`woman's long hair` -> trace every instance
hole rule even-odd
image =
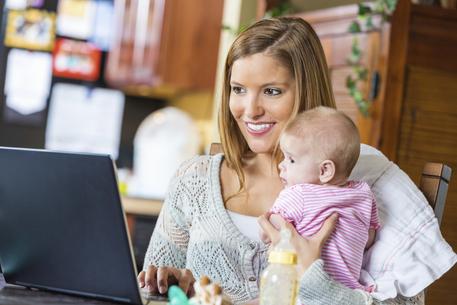
[[[318,37],[310,25],[301,18],[282,17],[275,19],[263,19],[250,26],[237,37],[229,50],[225,64],[224,81],[222,92],[222,99],[219,111],[218,120],[219,133],[221,138],[221,142],[227,165],[237,173],[240,187],[237,194],[243,191],[245,186],[245,177],[243,171],[243,160],[251,151],[230,111],[229,104],[231,89],[230,82],[233,63],[238,59],[259,53],[263,53],[276,59],[288,69],[294,78],[296,87],[295,98],[292,114],[289,120],[293,119],[299,112],[319,106],[324,106],[336,108],[328,69],[323,49]],[[275,167],[283,157],[277,142],[273,152],[273,158],[276,162]]]

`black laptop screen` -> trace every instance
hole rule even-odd
[[[106,298],[135,303],[140,303],[133,260],[129,244],[124,218],[117,187],[113,163],[109,156],[102,155],[61,153],[38,150],[0,148],[0,263],[7,282],[20,285]]]

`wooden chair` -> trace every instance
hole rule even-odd
[[[440,163],[426,163],[423,170],[421,177],[419,188],[423,193],[431,206],[434,210],[435,215],[437,218],[440,225],[441,223],[445,205],[447,194],[449,181],[450,181],[452,171],[451,168],[444,164]]]
[[[451,168],[444,164],[440,163],[426,163],[423,169],[419,186],[420,189],[433,209],[440,225],[443,214],[447,195],[448,187],[452,171]],[[212,143],[210,147],[209,154],[212,155],[222,152],[222,147],[220,143]]]
[[[216,155],[214,154],[222,153],[222,147],[221,143],[211,143],[209,151],[209,155]]]

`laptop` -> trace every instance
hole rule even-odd
[[[131,245],[127,231],[126,221],[118,190],[114,163],[109,155],[71,153],[42,150],[0,147],[0,265],[7,283],[16,285],[133,304],[166,304],[165,300],[151,296],[146,297],[140,291],[137,281],[137,272]]]

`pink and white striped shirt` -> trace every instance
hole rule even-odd
[[[321,227],[326,219],[335,211],[339,214],[338,222],[335,229],[322,250],[322,258],[325,263],[324,269],[335,280],[353,289],[362,289],[370,292],[373,287],[366,287],[359,283],[360,274],[364,250],[368,239],[368,228],[378,229],[380,227],[375,198],[366,182],[349,181],[344,187],[309,184],[299,184],[286,188],[280,193],[271,210],[272,213],[281,215],[284,219],[293,224],[297,231],[303,236],[308,237],[314,235]]]

